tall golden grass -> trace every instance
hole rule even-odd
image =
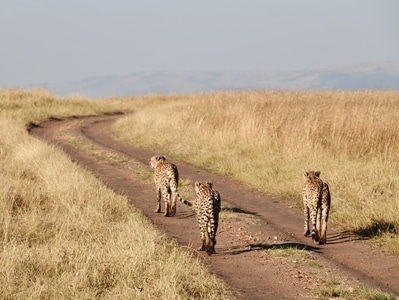
[[[329,183],[332,194],[332,204],[331,221],[343,228],[368,237],[373,237],[399,255],[399,93],[392,91],[371,91],[347,92],[341,91],[297,92],[254,91],[250,92],[221,92],[206,94],[160,96],[156,95],[135,99],[146,104],[132,115],[121,120],[113,127],[118,136],[137,145],[159,149],[162,153],[181,158],[189,162],[238,180],[250,186],[278,197],[291,198],[297,205],[301,205],[302,172],[309,170],[320,170],[322,178]]]
[[[59,150],[28,135],[24,125],[29,122],[38,121],[51,117],[94,114],[115,111],[115,106],[108,103],[94,102],[83,99],[57,100],[45,91],[8,91],[0,91],[0,289],[0,299],[92,299],[96,298],[117,299],[225,299],[230,297],[224,285],[208,272],[205,267],[184,250],[178,248],[127,202],[126,198],[117,195],[100,183],[93,175],[74,164]]]

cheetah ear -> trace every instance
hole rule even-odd
[[[308,172],[304,172],[306,173],[303,173],[303,177],[308,177],[309,173]]]
[[[199,188],[200,184],[200,182],[196,181],[195,183],[195,187]]]
[[[318,178],[320,175],[320,171],[315,171],[315,174]]]
[[[162,160],[166,160],[166,157],[164,156],[157,156],[156,159],[158,161]]]
[[[213,185],[213,183],[212,182],[208,181],[207,184],[208,184],[211,189]]]

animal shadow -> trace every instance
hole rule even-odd
[[[181,211],[177,216],[178,219],[188,219],[196,216],[196,214],[194,210],[184,210],[186,211]]]
[[[259,216],[258,213],[250,211],[244,210],[238,207],[222,207],[221,211],[225,212],[229,212],[241,214],[245,214],[255,216]]]
[[[304,250],[317,253],[320,253],[321,248],[299,243],[289,242],[285,242],[287,243],[271,244],[261,243],[245,245],[245,246],[240,245],[228,247],[220,249],[219,248],[219,252],[224,252],[222,253],[233,255],[237,255],[248,252],[255,251],[269,250],[282,249],[287,249],[294,248],[300,250]]]
[[[339,231],[341,232],[336,232],[328,234],[327,239],[327,245],[330,244],[338,244],[345,243],[358,240],[363,240],[367,238],[365,238],[360,236],[351,231]]]
[[[356,240],[366,240],[371,238],[380,236],[381,234],[386,233],[397,235],[399,232],[399,224],[394,222],[389,222],[382,220],[372,220],[371,224],[367,226],[357,229],[353,231],[343,231],[330,234],[328,236],[327,244],[336,244],[348,242]]]
[[[372,219],[372,223],[366,227],[360,228],[354,231],[354,233],[361,237],[366,239],[375,237],[379,236],[384,233],[388,233],[396,235],[399,233],[399,223],[397,222],[389,222],[382,220],[380,220]]]

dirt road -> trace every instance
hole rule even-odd
[[[169,160],[178,165],[180,177],[193,181],[202,180],[213,181],[215,189],[219,190],[227,218],[222,218],[217,236],[216,255],[208,256],[202,252],[198,253],[210,270],[229,284],[234,291],[237,299],[308,299],[317,298],[313,292],[329,289],[333,283],[339,283],[350,289],[356,289],[362,286],[377,288],[399,296],[399,260],[384,253],[365,240],[361,240],[347,232],[343,232],[330,226],[328,232],[328,243],[319,247],[308,238],[302,236],[303,224],[301,212],[298,208],[292,208],[286,201],[279,201],[259,192],[254,191],[228,179],[189,165],[170,157]],[[126,195],[133,205],[142,210],[154,223],[182,246],[197,249],[199,245],[199,232],[196,219],[190,208],[179,203],[176,217],[167,218],[153,212],[156,205],[153,185],[136,175],[134,169],[138,167],[148,167],[149,157],[158,153],[150,149],[141,149],[117,140],[111,135],[110,126],[123,114],[80,119],[52,120],[30,128],[31,134],[57,145],[62,149],[76,162],[91,171],[101,180],[117,192]],[[284,249],[293,247],[306,250],[306,256],[289,258],[275,257],[270,249]],[[75,145],[64,138],[65,134],[77,137],[87,146]]]

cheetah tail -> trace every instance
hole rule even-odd
[[[192,206],[192,203],[190,201],[182,199],[179,195],[179,198],[180,202],[181,202],[186,205],[188,206]]]

